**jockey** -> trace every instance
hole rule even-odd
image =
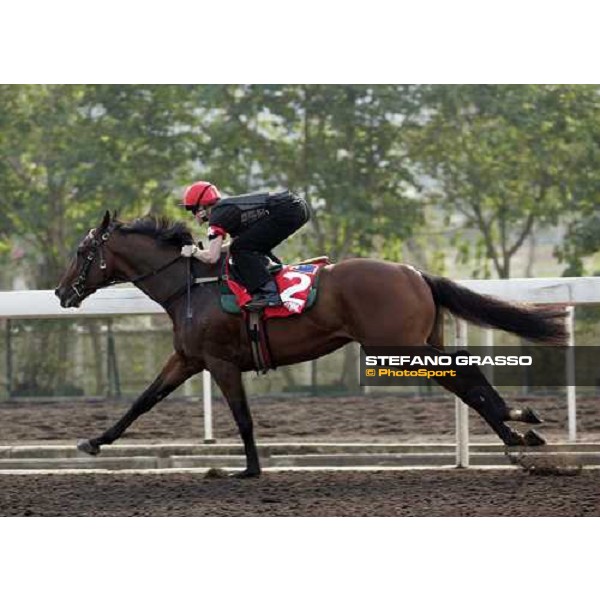
[[[246,308],[253,310],[282,305],[276,284],[268,270],[266,256],[278,245],[305,224],[310,218],[308,206],[304,199],[288,191],[276,193],[255,193],[221,199],[219,191],[211,182],[199,181],[189,186],[184,193],[183,206],[192,213],[199,224],[208,222],[208,248],[204,251],[193,245],[183,246],[181,256],[192,257],[207,263],[216,263],[219,259],[224,239],[228,235],[232,238],[230,253],[241,280],[252,297]]]

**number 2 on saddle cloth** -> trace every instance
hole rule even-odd
[[[282,265],[273,274],[283,305],[275,307],[268,307],[264,309],[264,318],[285,317],[300,314],[312,306],[316,298],[319,272],[322,266],[331,263],[327,257],[320,257],[300,264]],[[235,280],[235,268],[231,269],[229,257],[225,262],[225,278],[229,289],[236,299],[238,308],[243,308],[252,298],[244,286]]]

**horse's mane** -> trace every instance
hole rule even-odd
[[[186,224],[182,222],[174,222],[163,216],[147,215],[128,223],[124,223],[119,226],[120,231],[127,233],[133,233],[147,235],[155,239],[160,242],[179,247],[195,243],[191,232]]]

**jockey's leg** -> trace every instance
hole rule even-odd
[[[235,238],[231,246],[231,254],[242,281],[253,298],[246,306],[250,310],[258,310],[270,306],[280,306],[281,302],[276,284],[265,264],[264,257],[271,254],[272,249],[278,245],[303,225],[308,219],[308,210],[304,202],[284,202],[269,208],[269,213]]]
[[[287,236],[287,232],[280,232],[272,217],[269,215],[264,217],[234,239],[231,244],[230,251],[242,282],[250,293],[254,293],[263,285],[272,279],[267,269],[265,257],[279,242]]]
[[[272,250],[296,231],[308,221],[308,211],[304,203],[290,202],[285,202],[271,208],[269,214],[258,221],[235,238],[231,245],[231,254],[240,274],[242,281],[250,293],[254,293],[272,279],[262,258],[270,254]]]

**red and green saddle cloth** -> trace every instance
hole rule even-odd
[[[272,271],[283,305],[276,307],[268,307],[264,309],[264,318],[285,317],[301,314],[314,305],[317,297],[318,281],[321,268],[330,263],[329,257],[318,257],[298,264],[286,265],[277,265]],[[251,300],[251,296],[243,285],[230,278],[228,261],[226,261],[221,286],[221,305],[224,311],[233,314],[240,314],[245,305]]]

